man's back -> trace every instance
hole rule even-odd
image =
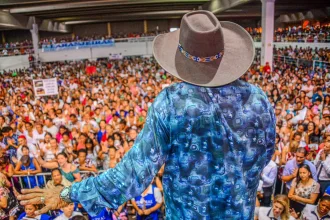
[[[230,84],[215,88],[204,88],[185,83],[175,84],[166,89],[167,97],[169,106],[165,110],[170,110],[170,152],[165,162],[165,170],[163,180],[168,219],[252,219],[257,187],[259,182],[259,176],[263,168],[269,161],[274,151],[275,129],[275,118],[272,107],[267,103],[267,98],[261,90],[256,87],[238,80]]]
[[[216,88],[210,88],[200,87],[185,83],[178,83],[164,89],[157,97],[148,112],[148,116],[143,129],[139,134],[133,146],[116,167],[108,170],[96,178],[89,178],[79,183],[73,184],[70,196],[70,200],[81,203],[90,214],[96,215],[106,207],[117,208],[126,201],[141,194],[150,183],[165,162],[163,181],[166,209],[166,218],[171,220],[184,219],[231,219],[252,219],[260,173],[269,161],[274,151],[275,137],[275,116],[272,108],[263,92],[256,87],[241,81],[236,81],[230,84]]]

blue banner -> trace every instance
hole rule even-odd
[[[106,39],[104,40],[99,40],[85,41],[71,42],[59,43],[47,45],[42,44],[42,52],[51,51],[65,50],[74,49],[88,48],[99,47],[105,47],[114,46],[115,44],[115,40],[113,39]]]

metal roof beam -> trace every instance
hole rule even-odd
[[[212,0],[211,2],[206,5],[207,9],[211,11],[215,14],[217,14],[232,8],[246,4],[250,2],[252,2],[255,0]]]
[[[73,2],[64,4],[46,5],[42,6],[30,7],[16,8],[10,9],[10,13],[28,13],[33,12],[48,11],[66,9],[80,8],[99,7],[117,5],[134,5],[141,4],[174,3],[199,3],[197,2],[204,3],[210,1],[208,0],[140,0],[136,1],[124,0],[111,0],[113,1],[105,0],[94,1],[96,0],[92,1],[85,1]]]

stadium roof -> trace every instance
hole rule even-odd
[[[220,20],[243,19],[247,18],[251,19],[260,20],[261,16],[261,0],[2,0],[0,6],[0,29],[11,29],[16,28],[29,29],[32,23],[36,22],[41,25],[46,29],[50,26],[54,29],[65,32],[69,30],[69,26],[75,24],[115,21],[123,21],[151,19],[175,19],[192,10],[205,9],[214,12]],[[322,19],[329,18],[330,14],[330,1],[324,0],[275,0],[275,15],[278,22],[295,22],[307,19]]]

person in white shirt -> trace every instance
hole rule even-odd
[[[52,119],[48,118],[45,121],[45,126],[43,128],[44,131],[49,133],[53,136],[51,137],[56,137],[56,135],[58,132],[58,128],[53,124]]]
[[[324,145],[323,149],[318,152],[314,161],[314,165],[316,166],[317,170],[317,179],[320,184],[320,195],[323,195],[324,192],[329,185],[330,187],[330,142],[325,142]]]
[[[264,206],[269,206],[271,202],[271,198],[273,193],[273,188],[277,175],[277,167],[276,163],[272,160],[271,159],[267,166],[263,169],[261,176],[261,180],[263,181],[263,187],[262,185],[263,191],[263,198],[261,201],[261,205]]]
[[[309,205],[306,205],[301,214],[300,218],[298,218],[298,214],[293,210],[292,209],[291,215],[296,218],[294,219],[311,220],[330,220],[330,196],[323,196],[320,200],[317,206],[308,204]]]
[[[75,216],[82,216],[82,213],[74,211],[74,203],[70,203],[69,205],[61,209],[64,212],[59,216],[54,219],[56,220],[68,220]]]
[[[295,218],[290,215],[289,204],[289,200],[287,196],[285,195],[279,195],[275,196],[274,201],[272,207],[256,207],[255,210],[254,220],[294,220]]]
[[[23,146],[27,146],[29,149],[29,155],[30,157],[34,157],[34,155],[37,155],[37,150],[35,146],[36,145],[31,144],[27,144],[26,136],[22,135],[18,137],[18,141],[19,147],[17,149],[17,153],[16,151],[17,156],[17,160],[20,160],[23,155],[22,148]]]
[[[33,131],[33,139],[36,140],[34,141],[38,143],[41,141],[39,140],[44,140],[44,138],[46,133],[47,132],[43,131],[43,128],[41,124],[37,124],[36,123],[35,128]]]
[[[313,94],[313,91],[314,87],[311,83],[311,80],[308,80],[306,86],[305,84],[303,85],[301,90],[306,92],[306,96],[310,98],[312,98]]]

